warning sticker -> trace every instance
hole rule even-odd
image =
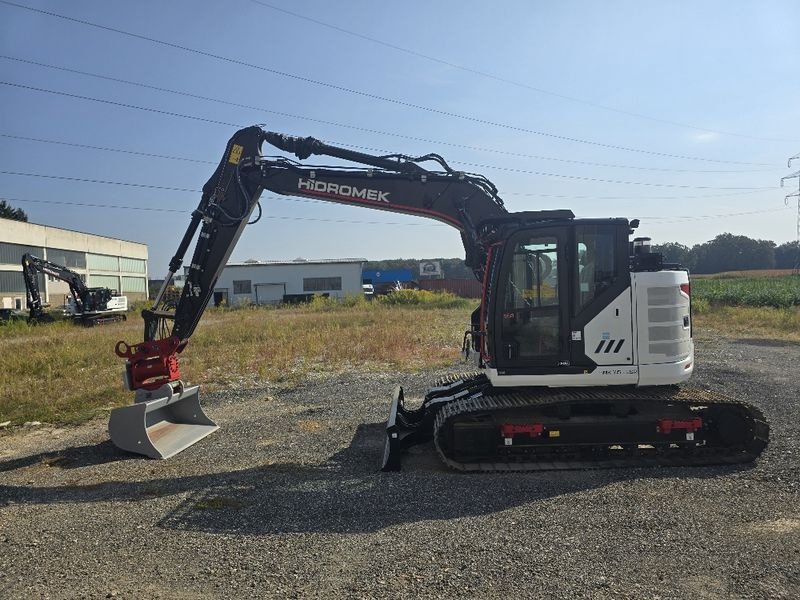
[[[228,162],[235,165],[239,163],[243,149],[243,146],[237,144],[233,144],[229,157]]]

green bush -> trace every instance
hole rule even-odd
[[[339,301],[335,298],[318,294],[315,294],[309,303],[306,306],[312,310],[330,310],[340,306]]]
[[[381,305],[388,306],[418,306],[428,308],[466,308],[474,304],[473,300],[466,299],[458,297],[448,292],[435,292],[424,290],[420,290],[405,289],[395,291],[377,298],[377,302]]]

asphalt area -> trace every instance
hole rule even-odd
[[[122,453],[109,443],[102,419],[74,428],[37,427],[0,433],[0,598],[205,598],[320,597],[343,598],[490,598],[494,597],[611,598],[800,598],[800,421],[800,345],[766,340],[701,340],[698,344],[698,367],[693,385],[726,393],[761,407],[772,428],[770,444],[758,462],[744,467],[668,468],[512,474],[467,475],[449,472],[440,464],[431,444],[413,448],[399,473],[378,472],[392,387],[401,382],[410,397],[419,397],[440,373],[353,375],[317,379],[291,391],[267,385],[203,395],[203,404],[222,429],[168,461],[153,461]]]

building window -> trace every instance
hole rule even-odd
[[[338,291],[342,290],[342,277],[312,277],[303,279],[303,288],[304,292],[334,291]]]
[[[48,274],[46,277],[47,281],[52,283],[55,282],[61,281],[65,281],[66,280]],[[85,284],[86,280],[86,275],[77,273],[76,274]]]
[[[26,289],[24,277],[22,271],[0,271],[0,293],[25,294]],[[41,273],[37,273],[37,283],[43,295],[45,287],[45,276]]]
[[[64,266],[71,269],[77,268],[84,269],[86,268],[86,256],[84,252],[80,252],[53,248],[47,248],[47,260],[56,264]]]
[[[115,272],[119,272],[119,257],[117,256],[94,254],[89,253],[87,256],[87,265],[90,270],[108,271]]]
[[[137,273],[146,274],[146,260],[124,257],[120,257],[120,270],[124,272]]]
[[[16,244],[4,242],[0,242],[0,264],[9,264],[18,265],[20,264],[22,255],[28,253],[40,258],[43,257],[43,248]]]
[[[252,294],[252,289],[251,280],[233,280],[233,294]]]
[[[124,276],[121,278],[122,292],[135,293],[140,293],[144,294],[146,291],[146,279],[139,277],[128,277]]]
[[[104,287],[116,292],[120,289],[119,276],[100,275],[90,274],[88,283],[89,287]]]

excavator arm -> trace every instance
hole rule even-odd
[[[143,311],[145,341],[133,347],[119,341],[116,350],[118,355],[127,359],[126,379],[129,389],[153,389],[180,379],[176,354],[183,350],[209,302],[218,278],[256,207],[264,191],[433,218],[459,229],[465,249],[467,263],[480,277],[487,254],[478,231],[481,223],[506,216],[506,211],[494,185],[484,177],[453,170],[440,156],[433,154],[417,157],[398,155],[377,156],[329,145],[316,139],[287,136],[254,126],[239,131],[230,139],[218,167],[204,187],[200,202],[169,266],[169,271],[151,309]],[[183,290],[174,312],[163,310],[163,297],[199,228],[199,233]],[[316,154],[354,163],[356,167],[310,166],[282,156],[265,157],[260,154],[265,141],[282,151],[294,154],[300,161]],[[439,170],[426,170],[420,163],[435,163]]]

